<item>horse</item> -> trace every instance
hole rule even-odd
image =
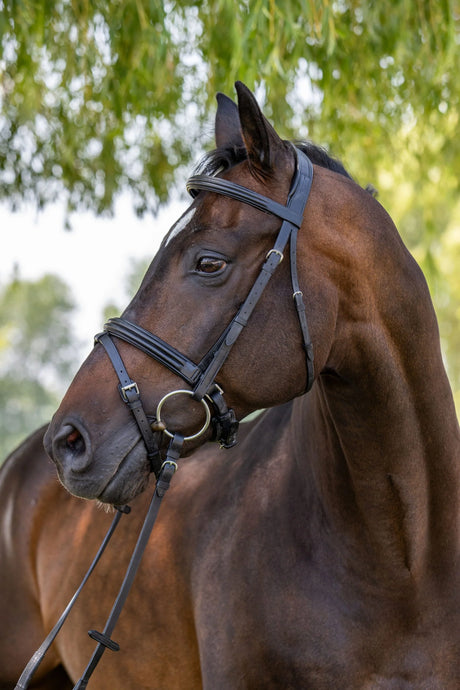
[[[1,472],[0,688],[10,688],[78,585],[112,518],[110,506],[130,503],[130,508],[30,687],[68,689],[78,680],[95,645],[86,630],[103,624],[121,582],[155,480],[173,443],[179,448],[178,470],[172,480],[114,635],[121,649],[104,655],[90,682],[96,688],[133,690],[382,689],[453,690],[460,687],[460,601],[459,574],[460,430],[442,358],[436,318],[425,279],[381,204],[349,176],[343,166],[314,144],[284,141],[265,117],[249,88],[237,81],[237,103],[219,93],[215,127],[216,147],[189,182],[193,203],[165,237],[138,291],[120,318],[109,323],[75,377],[47,429],[38,430],[8,459]],[[238,423],[261,409],[250,422]]]

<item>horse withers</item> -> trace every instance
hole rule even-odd
[[[7,462],[1,473],[1,593],[0,688],[13,687],[22,669],[76,589],[111,519],[100,503],[132,505],[34,680],[36,688],[70,688],[80,677],[95,644],[85,631],[102,627],[122,579],[151,491],[152,471],[164,460],[172,436],[186,436],[181,458],[114,636],[122,650],[106,653],[90,682],[95,688],[230,690],[268,688],[455,690],[460,686],[459,504],[460,492],[460,433],[449,384],[442,363],[436,319],[424,278],[381,205],[349,177],[341,165],[312,144],[291,144],[280,139],[245,86],[237,82],[238,105],[220,94],[216,119],[216,148],[189,183],[194,202],[165,238],[138,292],[119,320],[111,322],[80,369],[46,432],[45,443],[66,493],[42,448],[43,430],[34,434]],[[263,407],[267,411],[237,431],[237,421]],[[214,439],[232,448],[220,450]]]

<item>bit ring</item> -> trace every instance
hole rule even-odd
[[[202,435],[209,427],[211,419],[211,412],[207,401],[203,398],[198,402],[201,402],[205,409],[206,418],[202,427],[194,434],[184,437],[184,441],[190,441],[195,439]],[[162,421],[160,416],[161,410],[167,399],[179,394],[185,394],[193,397],[193,391],[185,389],[179,389],[168,393],[158,402],[156,413],[156,423],[158,424]],[[166,428],[162,432],[172,439],[175,435]]]

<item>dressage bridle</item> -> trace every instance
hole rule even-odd
[[[177,394],[186,394],[204,405],[206,414],[205,424],[198,432],[184,438],[189,441],[203,434],[211,422],[213,430],[213,438],[226,448],[232,447],[236,442],[238,422],[232,409],[227,406],[222,389],[216,382],[216,378],[236,341],[247,323],[268,282],[283,258],[286,245],[290,242],[290,262],[293,297],[299,320],[306,357],[307,382],[305,392],[310,389],[314,379],[313,360],[313,349],[310,339],[302,293],[299,286],[296,256],[297,232],[301,225],[313,178],[313,167],[307,156],[301,150],[293,148],[296,155],[296,167],[286,205],[281,204],[233,182],[217,177],[198,175],[189,178],[185,186],[193,198],[201,191],[216,193],[250,205],[269,214],[279,217],[283,221],[274,245],[268,252],[264,263],[246,299],[222,334],[201,361],[197,364],[162,339],[143,328],[123,318],[112,318],[105,324],[103,333],[97,335],[95,340],[105,348],[119,379],[119,389],[122,399],[131,409],[145,444],[151,467],[157,477],[161,466],[161,458],[151,425],[143,409],[138,386],[129,376],[113,340],[117,338],[127,342],[147,354],[184,380],[191,388],[169,392],[158,404],[154,424],[172,438],[174,434],[161,426],[161,410],[166,400]]]
[[[95,342],[103,346],[117,374],[121,398],[131,410],[145,445],[150,466],[157,479],[155,491],[123,582],[103,632],[92,630],[88,633],[98,644],[84,674],[75,687],[79,690],[86,688],[89,678],[106,648],[118,651],[119,647],[110,637],[127,596],[146,546],[163,497],[176,470],[184,441],[195,439],[205,433],[211,423],[214,439],[227,449],[236,443],[238,424],[234,411],[227,406],[223,391],[215,380],[235,343],[248,321],[266,286],[283,257],[288,241],[290,246],[290,263],[293,298],[298,316],[306,358],[306,392],[311,388],[314,379],[313,348],[310,338],[302,292],[299,286],[296,257],[297,233],[301,225],[313,178],[313,167],[308,157],[299,149],[294,148],[296,167],[287,200],[285,205],[223,178],[197,174],[189,178],[185,186],[193,198],[201,191],[226,196],[280,218],[282,223],[273,247],[268,252],[261,269],[247,297],[221,335],[198,365],[162,339],[143,328],[123,318],[110,319],[104,326],[104,331],[95,337]],[[154,419],[150,420],[144,409],[137,383],[131,379],[113,339],[120,339],[139,349],[184,380],[190,388],[174,390],[166,394],[158,403]],[[180,433],[168,430],[161,421],[161,411],[166,401],[177,394],[187,395],[203,404],[206,415],[205,424],[195,433],[184,437]],[[123,512],[129,512],[129,507],[120,507],[104,540],[83,581],[54,628],[26,666],[14,690],[25,689],[62,626],[80,592],[100,558]],[[165,460],[161,456],[155,433],[163,433],[171,438]]]

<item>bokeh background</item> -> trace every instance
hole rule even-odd
[[[460,3],[453,0],[283,0],[205,0],[201,2],[142,0],[59,0],[0,1],[0,458],[49,417],[106,316],[118,313],[128,301],[167,229],[185,207],[184,181],[193,164],[212,144],[216,91],[234,95],[233,82],[239,78],[252,89],[279,132],[287,138],[307,138],[327,147],[363,186],[371,182],[427,277],[437,312],[445,361],[457,405],[460,410],[460,199],[460,138],[458,132],[460,88]]]

